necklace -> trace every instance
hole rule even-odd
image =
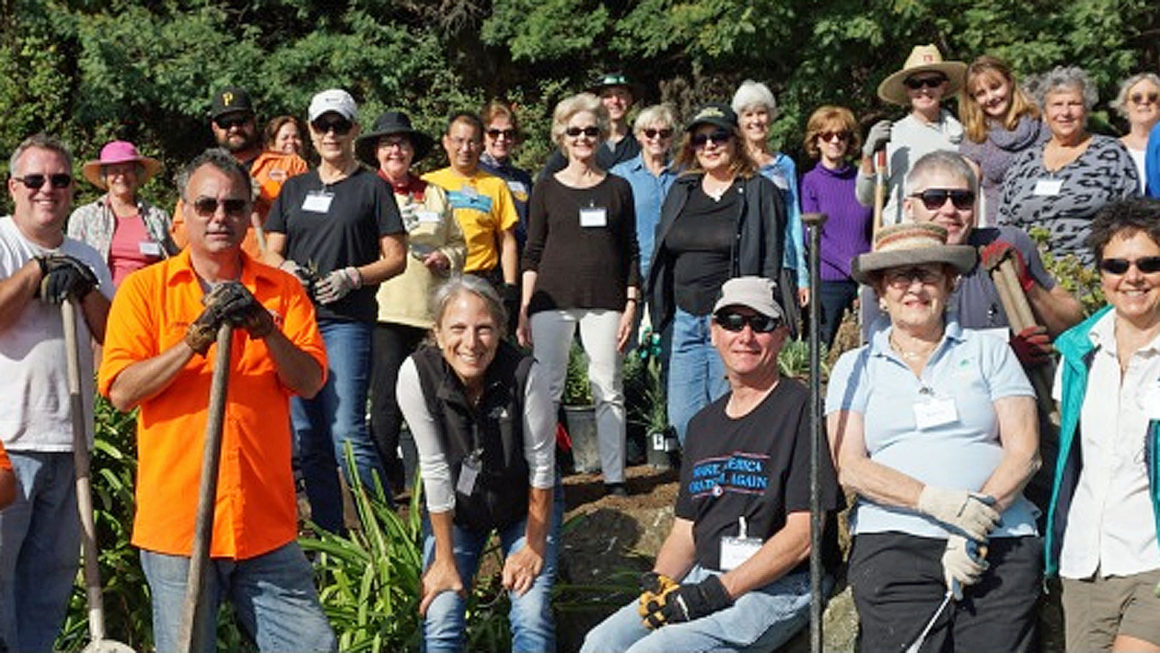
[[[906,361],[910,361],[927,358],[933,351],[938,343],[930,343],[924,350],[910,351],[904,349],[895,338],[892,332],[889,339],[892,348]]]

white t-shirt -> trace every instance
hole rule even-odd
[[[9,451],[68,452],[74,448],[67,376],[67,363],[60,307],[32,300],[23,310],[15,322],[0,331],[0,439]],[[80,260],[92,268],[100,282],[100,292],[109,298],[112,293],[112,282],[107,266],[95,249],[79,241],[68,238],[55,250],[46,249],[26,239],[10,216],[0,217],[0,278],[9,278],[32,258],[49,253],[66,254]],[[90,342],[91,334],[79,309],[76,316],[81,379],[87,435],[91,446],[93,431],[94,370]]]

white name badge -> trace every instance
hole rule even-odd
[[[583,208],[579,210],[580,227],[603,227],[607,226],[607,212],[605,208],[599,207],[593,207],[589,208]]]
[[[151,241],[141,241],[139,244],[139,251],[142,255],[149,256],[162,256],[162,251],[159,244]]]
[[[1058,195],[1061,191],[1063,181],[1055,179],[1039,179],[1034,187],[1033,194],[1037,196],[1053,196]]]
[[[953,398],[932,398],[927,400],[916,403],[914,407],[916,428],[923,430],[932,428],[946,424],[952,423],[958,420],[957,411]]]
[[[513,195],[526,197],[528,192],[527,187],[522,181],[512,180],[507,182],[508,189]]]
[[[473,493],[479,471],[477,467],[472,464],[465,462],[461,467],[460,473],[457,484],[456,490],[461,493],[469,496]]]
[[[729,571],[740,566],[758,552],[763,544],[760,539],[725,536],[721,538],[719,562],[721,571]]]
[[[309,192],[301,205],[302,210],[317,213],[327,213],[333,198],[333,194],[325,192]]]
[[[440,223],[440,216],[439,212],[428,210],[416,210],[415,215],[419,223]]]

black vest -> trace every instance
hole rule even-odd
[[[454,522],[461,527],[477,530],[507,527],[527,516],[529,495],[529,469],[523,450],[523,412],[527,381],[533,357],[522,354],[508,343],[502,342],[486,372],[484,391],[478,406],[472,406],[466,397],[462,383],[446,363],[440,351],[433,347],[424,347],[413,355],[427,409],[437,426],[439,440],[448,462],[455,491],[455,507]],[[479,458],[480,468],[470,495],[463,493],[458,486],[463,463],[474,451]]]

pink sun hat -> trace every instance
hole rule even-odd
[[[162,169],[162,163],[156,159],[140,155],[137,149],[132,142],[117,140],[108,143],[102,147],[99,158],[85,163],[82,169],[83,176],[92,184],[103,190],[108,190],[102,174],[102,166],[132,162],[139,163],[143,168],[143,172],[138,181],[138,186],[143,185]]]

